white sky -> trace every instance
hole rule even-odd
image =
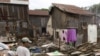
[[[29,9],[35,9],[48,8],[53,4],[51,3],[60,3],[64,4],[75,5],[81,7],[91,6],[91,5],[95,4],[100,3],[100,0],[29,0]]]

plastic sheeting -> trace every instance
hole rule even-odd
[[[96,43],[97,41],[97,26],[95,25],[88,25],[88,42],[91,43]]]

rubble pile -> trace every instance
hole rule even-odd
[[[75,55],[82,56],[80,55],[91,56],[95,55],[93,56],[100,55],[99,52],[100,54],[100,46],[97,44],[89,43],[85,43],[81,45],[80,44],[77,48],[76,47],[77,51],[75,51],[70,54],[71,56]]]
[[[40,46],[51,43],[52,41],[49,40],[45,38],[41,38],[37,40],[36,43],[38,43],[38,46]]]
[[[48,40],[44,38],[42,39],[40,39],[36,42],[38,43],[38,47],[40,47],[41,51],[42,49],[41,53],[37,54],[36,56],[40,55],[41,56],[46,56],[46,53],[58,51],[62,53],[66,56],[66,55],[69,56],[95,56],[100,55],[100,48],[99,44],[89,43],[85,43],[78,46],[74,47],[70,45],[65,44],[67,43],[61,42],[59,44],[59,40],[56,40],[55,42]],[[41,55],[42,54],[44,55]]]

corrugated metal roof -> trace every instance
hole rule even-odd
[[[29,10],[29,15],[33,15],[44,16],[49,16],[49,11],[43,10]]]
[[[0,0],[0,2],[10,2],[10,0]]]
[[[0,4],[13,4],[24,5],[28,5],[29,1],[28,3],[28,0],[0,0]]]
[[[94,14],[86,10],[83,10],[82,8],[72,5],[59,4],[53,3],[53,6],[56,7],[65,12],[73,13],[73,14],[86,15],[94,15]]]

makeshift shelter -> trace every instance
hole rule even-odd
[[[86,41],[87,37],[87,34],[85,34],[87,31],[87,25],[90,24],[97,22],[95,21],[94,20],[94,16],[93,18],[94,14],[86,10],[83,10],[83,9],[73,5],[71,5],[59,4],[53,3],[53,6],[51,8],[50,13],[52,20],[52,26],[54,30],[54,34],[57,28],[58,29],[62,29],[73,28],[77,29],[77,32],[80,33],[84,34],[83,42],[88,42]]]

